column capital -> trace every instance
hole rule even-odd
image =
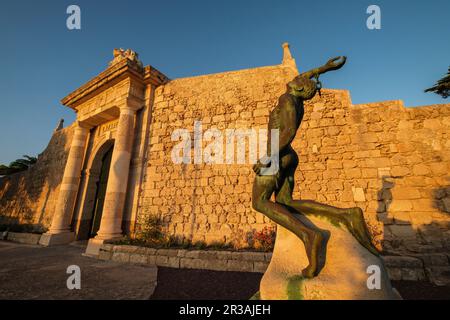
[[[124,106],[120,108],[120,115],[119,117],[123,115],[129,115],[134,116],[136,113],[137,109],[126,107],[128,106]]]
[[[131,110],[135,112],[140,109],[144,107],[145,103],[145,102],[140,99],[135,98],[130,96],[131,97],[128,97],[118,106],[120,110],[121,114],[123,110]]]

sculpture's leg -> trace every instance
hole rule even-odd
[[[301,239],[304,244],[309,261],[309,265],[301,272],[304,277],[311,278],[317,275],[319,260],[318,252],[323,241],[323,234],[317,230],[311,229],[304,224],[291,213],[286,207],[281,204],[271,201],[270,198],[276,188],[277,177],[273,176],[256,176],[253,186],[252,203],[254,209],[270,218],[273,221],[294,233]]]
[[[292,195],[294,184],[294,174],[291,172],[285,180],[283,185],[276,197],[277,202],[288,206],[306,215],[313,215],[325,217],[333,223],[337,224],[342,223],[364,247],[374,254],[379,255],[378,251],[373,244],[371,240],[371,236],[366,225],[362,210],[358,207],[344,209],[322,204],[318,202],[310,200],[296,200],[292,199]]]

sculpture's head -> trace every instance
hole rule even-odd
[[[313,98],[317,90],[317,83],[313,80],[310,79],[306,77],[296,77],[294,80],[290,81],[287,85],[288,93],[295,96],[302,98],[304,100],[308,100]]]

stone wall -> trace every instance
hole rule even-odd
[[[72,127],[68,127],[54,133],[47,147],[38,157],[37,163],[26,171],[0,178],[0,224],[31,224],[48,228],[50,225],[56,203],[58,193],[72,137]]]
[[[216,128],[220,130],[234,128],[267,128],[267,116],[269,111],[286,88],[286,83],[296,75],[296,70],[280,65],[188,78],[176,79],[156,89],[150,129],[150,145],[148,149],[148,163],[138,215],[138,221],[142,223],[146,215],[159,215],[164,221],[167,233],[193,241],[218,242],[231,242],[238,246],[246,245],[253,229],[261,229],[270,222],[267,218],[251,209],[251,196],[253,173],[250,165],[237,164],[221,165],[197,164],[174,164],[171,158],[172,149],[178,142],[171,139],[172,131],[185,128],[193,132],[194,120],[202,121],[203,131],[209,128]],[[204,140],[203,147],[208,144]]]
[[[450,144],[448,137],[450,133],[450,104],[412,108],[405,108],[401,101],[389,101],[378,103],[359,105],[352,105],[347,91],[335,90],[326,90],[321,98],[317,97],[308,103],[307,111],[304,122],[294,144],[294,148],[300,151],[300,162],[297,181],[299,185],[295,192],[300,198],[313,199],[342,207],[359,206],[364,209],[367,220],[377,233],[384,250],[395,251],[402,249],[415,250],[427,250],[426,243],[437,249],[449,244],[447,231],[450,219],[448,202],[450,198],[449,192]],[[420,234],[423,239],[415,238]]]
[[[420,257],[427,264],[447,269],[450,240],[450,175],[450,104],[405,108],[400,100],[367,104],[353,105],[348,91],[324,89],[321,97],[317,96],[306,104],[304,121],[293,144],[301,159],[296,178],[295,197],[314,200],[342,207],[361,206],[379,247],[387,253]],[[260,230],[269,223],[268,219],[251,209],[251,189],[254,175],[250,165],[214,165],[200,164],[174,165],[171,159],[171,150],[177,142],[171,141],[171,134],[177,128],[188,128],[192,133],[194,120],[202,120],[204,131],[210,128],[266,128],[268,115],[288,82],[296,73],[290,69],[283,65],[174,80],[156,90],[150,133],[151,140],[148,155],[148,166],[138,214],[138,223],[148,214],[160,215],[167,233],[195,241],[215,242],[231,242],[240,247],[248,244],[252,230]]]

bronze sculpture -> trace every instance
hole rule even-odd
[[[299,214],[323,216],[335,224],[343,224],[364,247],[377,256],[379,251],[373,246],[361,209],[357,207],[345,209],[337,208],[310,200],[296,200],[292,198],[294,183],[294,176],[298,163],[298,157],[291,144],[301,123],[304,113],[304,101],[312,99],[321,87],[319,75],[332,70],[339,70],[345,63],[347,58],[342,56],[331,59],[324,65],[299,75],[287,84],[287,91],[279,97],[278,105],[270,112],[268,128],[269,132],[267,153],[273,156],[275,152],[271,149],[270,135],[271,129],[279,129],[279,148],[275,151],[279,164],[279,170],[273,174],[265,175],[261,173],[270,166],[269,162],[258,162],[253,168],[256,174],[253,187],[252,202],[253,208],[268,217],[275,222],[297,235],[304,243],[309,262],[308,266],[302,271],[302,276],[309,278],[317,276],[320,271],[319,260],[319,252],[326,242],[322,233],[318,230],[306,225],[295,216]],[[275,193],[275,201],[271,201],[271,195]]]

